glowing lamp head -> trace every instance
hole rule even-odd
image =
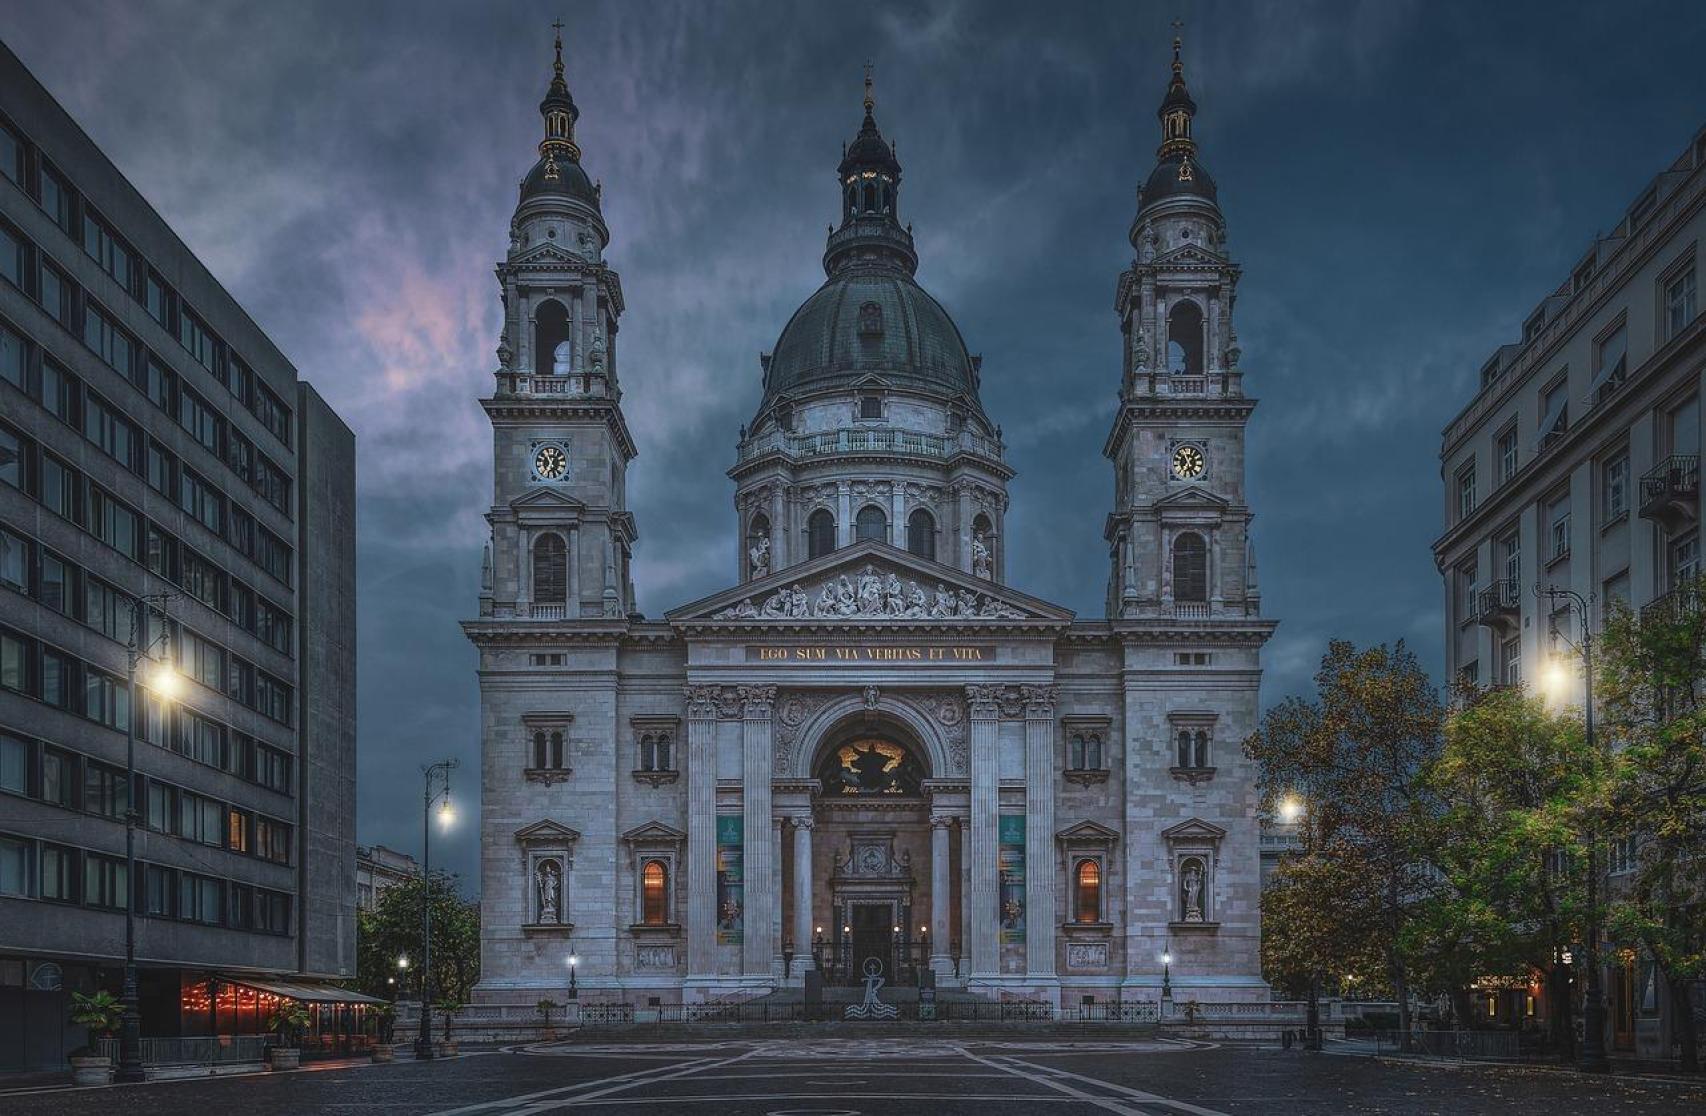
[[[1164,965],[1170,965],[1172,960],[1172,956],[1170,952],[1164,952],[1161,959],[1162,959]]]
[[[181,688],[179,676],[168,659],[156,663],[150,672],[148,680],[150,688],[162,698],[173,698],[177,696]]]
[[[410,964],[410,959],[406,956],[399,956],[397,963],[397,967],[400,969],[407,969]]]
[[[1303,801],[1295,795],[1288,795],[1278,803],[1278,811],[1281,820],[1286,823],[1296,822],[1302,814],[1304,807]]]
[[[578,967],[578,955],[571,954],[568,958],[568,964],[571,969]]]
[[[438,809],[438,818],[441,826],[448,827],[455,822],[455,811],[450,798],[447,792]]]
[[[1544,670],[1544,684],[1548,692],[1557,697],[1563,696],[1566,692],[1569,680],[1569,673],[1561,656],[1555,656],[1550,657]]]

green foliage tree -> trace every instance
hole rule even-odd
[[[357,913],[358,948],[356,985],[359,990],[380,997],[420,998],[422,990],[422,921],[423,883],[417,878],[384,889],[371,909]],[[432,959],[431,986],[434,998],[465,1002],[479,977],[479,903],[463,899],[456,890],[456,876],[435,874],[423,891],[429,904],[432,929]],[[405,956],[411,960],[410,968],[400,972],[396,961]]]
[[[1598,688],[1605,728],[1613,743],[1610,776],[1603,800],[1603,838],[1629,840],[1635,851],[1631,870],[1611,893],[1607,923],[1615,942],[1643,947],[1667,985],[1672,1030],[1684,1070],[1699,1069],[1698,1039],[1690,989],[1706,977],[1706,595],[1706,577],[1688,583],[1637,616],[1625,608],[1613,608],[1602,637]]]
[[[1464,705],[1446,721],[1444,750],[1428,771],[1430,780],[1445,809],[1436,856],[1446,886],[1437,889],[1415,928],[1414,955],[1436,959],[1430,982],[1457,994],[1459,1018],[1467,1018],[1467,984],[1481,974],[1521,976],[1536,970],[1548,981],[1549,1031],[1566,1061],[1572,1056],[1573,1028],[1566,950],[1582,936],[1585,901],[1583,805],[1593,800],[1603,768],[1595,751],[1588,749],[1580,713],[1549,711],[1543,701],[1519,687],[1466,694]]]
[[[1400,1033],[1406,1043],[1411,1030],[1412,957],[1406,948],[1412,927],[1436,882],[1430,870],[1442,810],[1424,774],[1440,753],[1444,709],[1432,682],[1403,642],[1360,649],[1348,641],[1332,641],[1316,675],[1316,699],[1290,698],[1268,712],[1244,748],[1258,764],[1261,792],[1270,810],[1285,795],[1302,795],[1307,817],[1305,858],[1329,862],[1354,877],[1355,887],[1345,894],[1316,894],[1314,916],[1330,923],[1314,940],[1296,942],[1297,951],[1324,968],[1335,959],[1319,952],[1325,944],[1365,937],[1369,947],[1378,950],[1399,1008]]]

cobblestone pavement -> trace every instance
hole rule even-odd
[[[1706,1113],[1706,1086],[1589,1078],[1548,1069],[1417,1064],[1158,1040],[1088,1042],[984,1039],[872,1039],[740,1039],[723,1042],[559,1044],[424,1063],[409,1062],[90,1089],[0,1093],[0,1110],[9,1116],[214,1114],[397,1113],[413,1116],[534,1116],[545,1113],[596,1113],[604,1116],[679,1113],[708,1116],[969,1116],[1122,1114],[1126,1116],[1209,1116],[1351,1114],[1629,1114]]]

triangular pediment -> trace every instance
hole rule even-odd
[[[1090,843],[1111,844],[1117,841],[1119,837],[1118,831],[1090,820],[1084,820],[1058,832],[1056,836],[1058,841],[1076,843]]]
[[[522,843],[545,844],[571,844],[578,840],[580,832],[549,819],[543,819],[523,827],[515,832],[515,840]]]
[[[556,487],[548,485],[538,485],[509,501],[509,507],[517,511],[526,509],[559,511],[567,509],[582,510],[586,509],[586,504]]]
[[[1218,265],[1224,263],[1224,258],[1197,245],[1185,245],[1156,256],[1152,263],[1155,267]]]
[[[864,541],[699,600],[665,614],[671,623],[762,623],[782,625],[857,624],[983,624],[1037,622],[1055,624],[1070,622],[1074,614],[1069,610],[880,542]]]
[[[1194,510],[1210,509],[1218,511],[1230,507],[1230,501],[1206,489],[1194,485],[1155,500],[1154,507],[1159,510],[1171,509]]]
[[[1162,831],[1160,835],[1163,839],[1170,842],[1197,841],[1214,843],[1225,837],[1227,830],[1197,818],[1193,818]]]
[[[668,843],[679,844],[686,840],[687,835],[683,832],[657,821],[651,821],[624,833],[621,838],[623,842],[631,844],[663,844]]]

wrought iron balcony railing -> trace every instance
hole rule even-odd
[[[1473,620],[1478,624],[1491,627],[1514,627],[1520,620],[1520,586],[1517,578],[1503,578],[1494,581],[1473,593]]]
[[[1699,501],[1699,454],[1686,454],[1669,456],[1640,479],[1640,513],[1643,517],[1668,522],[1683,518],[1690,519],[1697,518]]]

